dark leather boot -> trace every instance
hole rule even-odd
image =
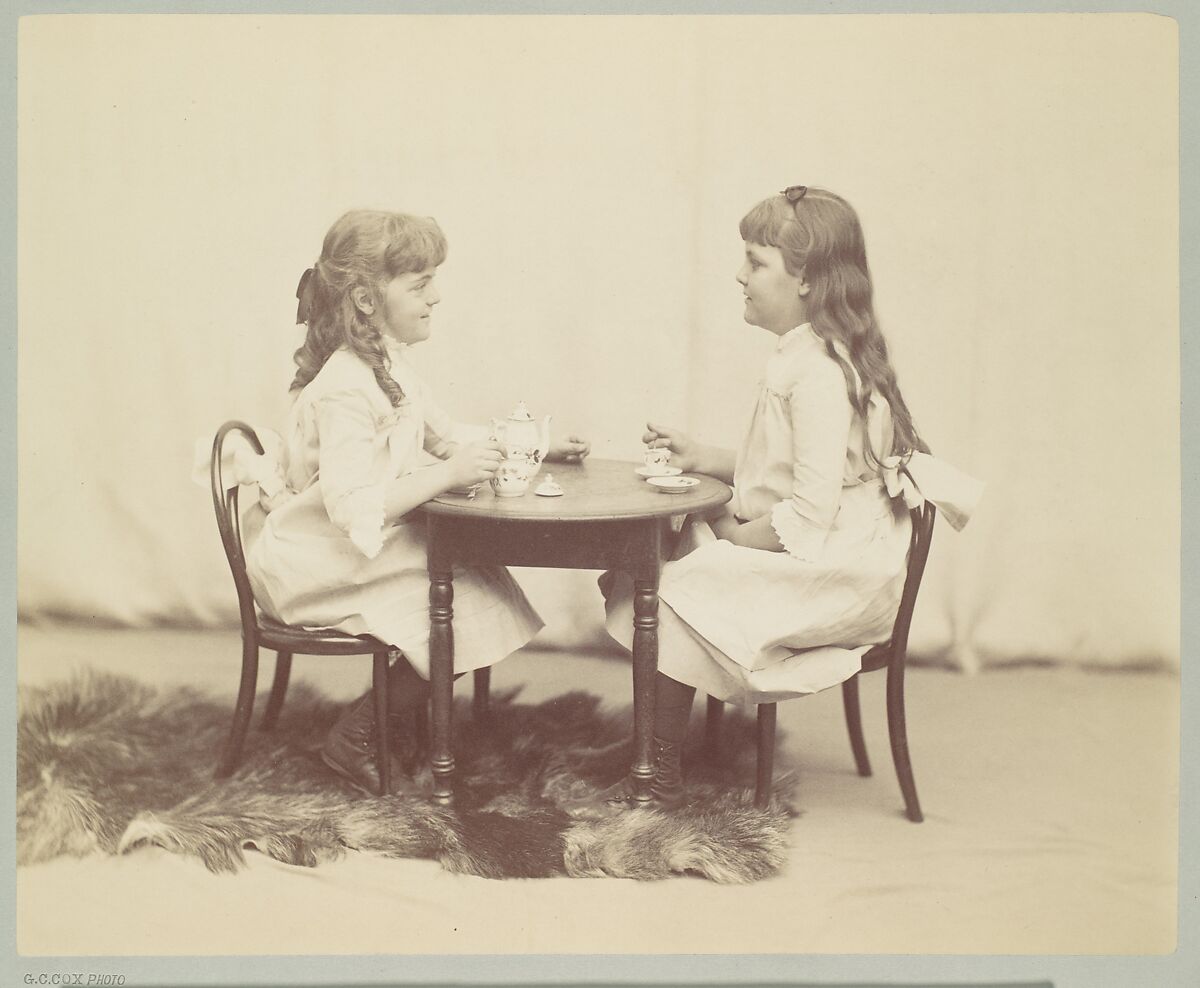
[[[636,788],[632,774],[597,795],[596,802],[611,812],[640,808],[655,808],[663,810],[672,810],[687,804],[687,795],[682,781],[681,760],[681,743],[666,741],[656,737],[654,741],[655,765],[655,775],[651,781],[648,801],[639,801],[635,798]]]
[[[360,787],[376,795],[380,790],[380,779],[376,761],[376,739],[373,694],[368,692],[352,704],[340,715],[327,736],[321,752],[322,760],[331,768]],[[405,775],[402,763],[391,755],[390,772],[393,787]]]
[[[684,804],[686,797],[682,779],[681,762],[681,743],[665,741],[656,737],[654,741],[656,756],[656,772],[651,784],[650,792],[653,802],[664,808],[672,809]]]

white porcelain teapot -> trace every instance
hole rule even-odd
[[[540,423],[534,419],[523,402],[518,402],[509,417],[505,420],[491,419],[492,433],[496,440],[504,445],[506,458],[526,458],[531,466],[530,478],[537,473],[550,445],[550,430],[551,416],[547,415]]]

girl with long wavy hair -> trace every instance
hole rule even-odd
[[[651,787],[651,805],[672,807],[686,800],[680,753],[696,689],[723,700],[750,704],[772,702],[829,688],[857,673],[867,647],[888,640],[903,589],[911,528],[907,504],[922,493],[947,508],[956,527],[964,524],[976,491],[971,481],[930,458],[903,398],[875,315],[863,233],[856,213],[843,198],[822,189],[794,186],[755,205],[740,222],[745,256],[736,276],[745,298],[744,320],[777,337],[744,439],[738,452],[702,444],[676,428],[649,423],[643,442],[670,449],[673,468],[715,476],[734,487],[731,503],[715,518],[689,519],[660,578],[655,738],[656,774]],[[607,599],[608,633],[628,648],[631,644],[632,583],[620,574],[606,574],[601,583]],[[625,779],[603,795],[610,807],[635,805],[633,779]],[[937,491],[917,491],[913,476],[935,476]]]
[[[345,213],[327,232],[319,258],[300,279],[298,321],[307,325],[306,339],[295,355],[294,397],[283,437],[284,496],[276,499],[247,555],[248,573],[261,608],[285,623],[373,636],[402,652],[389,672],[389,711],[401,750],[393,779],[413,772],[421,746],[415,713],[426,697],[429,674],[429,588],[423,525],[412,516],[413,508],[447,491],[479,484],[495,474],[501,460],[501,445],[454,423],[439,406],[407,357],[408,348],[430,337],[433,311],[440,301],[435,275],[448,254],[445,237],[434,220],[400,213],[360,210]],[[456,673],[492,665],[528,642],[543,625],[508,571],[495,566],[455,573]],[[326,738],[321,755],[330,767],[371,791],[378,791],[373,711],[369,692],[347,708]],[[574,437],[548,451],[547,460],[586,456],[589,444]]]

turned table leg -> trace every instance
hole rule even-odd
[[[655,684],[658,656],[658,612],[657,570],[650,573],[644,573],[634,581],[634,630],[632,655],[633,675],[634,761],[631,772],[635,788],[635,797],[640,803],[650,800],[650,786],[655,773],[653,746],[655,711]]]
[[[452,620],[453,614],[453,591],[452,572],[449,566],[430,565],[430,672],[433,720],[431,763],[433,778],[433,800],[443,804],[451,802],[453,793],[452,780],[455,769],[452,744],[452,735],[454,647]]]

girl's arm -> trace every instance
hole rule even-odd
[[[672,453],[671,465],[679,467],[684,473],[702,473],[720,480],[727,484],[732,484],[737,455],[733,451],[699,443],[677,429],[648,423],[642,441],[648,445],[670,449]]]
[[[384,493],[384,523],[392,524],[425,502],[451,489],[471,486],[486,481],[496,473],[502,456],[500,445],[492,440],[455,446],[450,458],[387,482]]]
[[[376,459],[377,421],[371,402],[359,391],[352,389],[323,396],[314,406],[319,447],[318,480],[324,505],[331,521],[346,534],[362,553],[373,559],[383,547],[383,529],[429,499],[452,488],[481,482],[496,473],[501,457],[498,444],[491,442],[468,443],[458,448],[450,458],[398,478],[379,477]]]
[[[425,450],[440,459],[447,460],[454,456],[464,445],[473,439],[482,440],[487,434],[485,427],[466,425],[455,422],[427,392],[424,397],[425,417]],[[585,438],[570,433],[563,441],[553,444],[544,456],[545,462],[578,462],[590,454],[590,444]]]
[[[784,547],[775,531],[770,514],[766,515],[747,523],[740,523],[731,513],[726,513],[710,524],[716,537],[741,546],[771,551],[783,551]]]
[[[712,525],[718,537],[746,547],[788,552],[799,559],[814,561],[819,559],[839,509],[848,439],[854,417],[840,369],[832,360],[821,359],[808,363],[788,394],[792,440],[792,496],[777,503],[769,513],[744,524],[727,514]]]
[[[425,418],[424,439],[424,450],[441,460],[449,460],[465,444],[472,441],[485,439],[487,435],[486,429],[482,427],[466,425],[456,422],[433,398],[428,387],[423,385],[422,403]]]

